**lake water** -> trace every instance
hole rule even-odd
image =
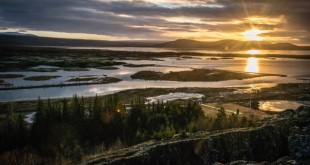
[[[61,77],[45,81],[27,81],[22,78],[8,79],[3,79],[7,82],[11,83],[15,86],[41,85],[46,84],[55,84],[64,83],[73,77],[92,75],[105,75],[122,79],[123,81],[117,83],[96,85],[78,86],[62,87],[42,88],[11,90],[0,90],[0,102],[8,101],[27,100],[37,99],[39,97],[44,98],[55,98],[70,97],[76,94],[86,96],[103,95],[129,89],[148,88],[154,87],[159,88],[195,87],[234,87],[255,86],[259,88],[273,86],[279,83],[290,83],[309,82],[310,77],[310,73],[308,69],[310,65],[310,60],[281,58],[272,59],[262,58],[241,58],[227,59],[211,60],[209,57],[189,58],[160,58],[161,61],[147,60],[122,60],[123,62],[135,64],[154,64],[158,66],[133,68],[121,66],[115,66],[120,69],[114,70],[105,70],[89,68],[89,71],[65,71],[61,70],[54,72],[2,72],[2,74],[23,74],[26,76],[53,75],[61,76]],[[165,72],[189,70],[193,68],[221,69],[234,71],[260,73],[266,73],[287,75],[287,77],[272,76],[241,80],[234,80],[214,82],[184,82],[132,80],[129,76],[139,71],[146,70]],[[43,67],[54,67],[52,66],[40,66]]]
[[[259,101],[259,109],[264,111],[281,112],[288,109],[292,109],[295,110],[301,106],[310,106],[310,102],[300,102],[296,101],[278,100],[271,100],[267,101]]]
[[[204,95],[196,93],[184,93],[178,92],[176,93],[170,93],[165,95],[161,95],[153,97],[147,97],[146,99],[146,103],[149,104],[160,102],[164,102],[165,103],[169,101],[177,100],[181,100],[196,99],[200,99],[204,97]]]
[[[32,112],[26,115],[25,116],[24,121],[25,121],[30,124],[32,124],[35,118],[36,112]]]

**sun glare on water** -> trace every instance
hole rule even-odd
[[[258,58],[252,57],[251,57],[247,59],[247,64],[245,68],[245,71],[251,73],[258,73],[259,71],[259,67]]]
[[[262,40],[262,37],[258,35],[264,32],[262,30],[254,29],[250,29],[252,30],[248,30],[244,32],[244,36],[247,40],[252,41],[258,41]]]

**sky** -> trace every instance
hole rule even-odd
[[[0,0],[0,32],[17,32],[49,37],[64,38],[74,38],[104,40],[154,40],[165,41],[179,39],[192,39],[204,41],[214,41],[223,39],[250,40],[256,40],[274,42],[288,42],[306,45],[310,44],[310,0]]]

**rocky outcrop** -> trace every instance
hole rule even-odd
[[[287,111],[275,117],[262,121],[262,126],[253,128],[234,129],[210,133],[206,133],[183,139],[175,139],[163,141],[151,141],[125,149],[106,154],[85,162],[81,164],[100,164],[123,165],[151,164],[158,165],[169,164],[174,165],[183,164],[212,164],[216,163],[239,164],[248,164],[258,162],[263,162],[258,164],[271,164],[267,162],[281,162],[279,164],[286,162],[294,162],[303,161],[309,159],[310,153],[310,134],[309,130],[310,120],[310,108],[301,108],[296,111]]]
[[[295,158],[300,159],[310,159],[310,123],[310,109],[308,109],[308,111],[303,110],[299,110],[297,114],[295,115],[299,116],[295,119],[294,124],[296,124],[292,127],[290,136],[288,137],[290,155]]]

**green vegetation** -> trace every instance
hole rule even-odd
[[[0,78],[17,78],[24,77],[24,75],[20,74],[0,74]]]
[[[28,77],[24,78],[24,80],[35,81],[44,81],[56,78],[60,77],[62,76],[30,76],[32,77]]]
[[[155,96],[178,92],[191,93],[199,93],[205,95],[204,103],[216,103],[220,100],[224,103],[236,103],[248,107],[249,99],[251,97],[253,103],[257,101],[268,100],[284,100],[305,101],[309,101],[310,97],[309,93],[310,87],[308,83],[291,83],[289,84],[280,84],[276,86],[268,88],[263,88],[257,92],[249,93],[233,93],[237,90],[247,89],[245,88],[196,88],[198,87],[190,88],[155,88],[137,89],[133,89],[116,92],[122,104],[126,104],[131,103],[131,100],[136,99],[140,97],[144,98],[149,97],[153,97]],[[19,101],[14,103],[16,110],[22,111],[26,109],[35,109],[36,100],[33,101]],[[0,102],[0,109],[7,110],[8,104],[7,102]],[[105,99],[111,95],[104,95],[102,96],[97,96],[101,99]],[[52,87],[63,85],[66,86],[71,84],[56,84]],[[86,97],[85,100],[89,100],[93,99],[93,97]],[[117,82],[122,80],[111,77]],[[71,85],[83,85],[85,83],[79,83],[77,84],[73,84]],[[226,97],[222,97],[223,93],[227,93]],[[242,104],[242,102],[247,102],[247,104]],[[56,101],[60,99],[52,99]],[[5,90],[4,88],[0,90]]]
[[[276,165],[285,164],[308,164],[309,160],[309,150],[310,142],[309,138],[310,132],[308,131],[310,126],[310,107],[301,107],[296,110],[287,110],[281,113],[277,116],[270,117],[260,121],[262,125],[255,127],[240,128],[211,132],[184,133],[171,139],[156,141],[149,141],[127,148],[93,156],[85,159],[82,163],[89,164],[104,164],[108,165],[115,164],[174,164],[178,165],[189,164],[231,164],[237,165],[253,164],[257,165],[268,164]]]
[[[170,138],[176,134],[183,134],[186,132],[205,131],[209,131],[238,127],[253,126],[253,122],[246,118],[239,118],[237,114],[229,116],[225,114],[224,110],[219,111],[217,118],[209,118],[204,116],[202,111],[200,105],[195,102],[175,103],[174,102],[151,104],[146,105],[142,99],[134,100],[128,108],[120,103],[117,95],[112,95],[104,100],[102,100],[97,97],[87,101],[83,98],[79,98],[75,95],[71,101],[65,100],[52,102],[51,100],[43,101],[39,99],[37,103],[36,112],[34,123],[28,126],[24,121],[21,115],[16,115],[10,103],[9,112],[6,119],[0,123],[0,144],[1,148],[0,153],[0,160],[12,160],[8,163],[23,161],[24,164],[30,164],[30,162],[37,164],[60,164],[66,162],[77,161],[82,159],[83,155],[87,155],[131,145],[151,139],[163,139]],[[17,152],[20,157],[15,157]]]
[[[242,79],[252,78],[256,77],[272,75],[270,74],[253,74],[241,72],[235,72],[223,70],[207,69],[194,69],[190,71],[171,72],[167,73],[166,73],[151,71],[142,71],[138,72],[131,76],[131,78],[135,79],[152,80],[159,80],[180,81],[221,81],[237,79],[241,80]]]

